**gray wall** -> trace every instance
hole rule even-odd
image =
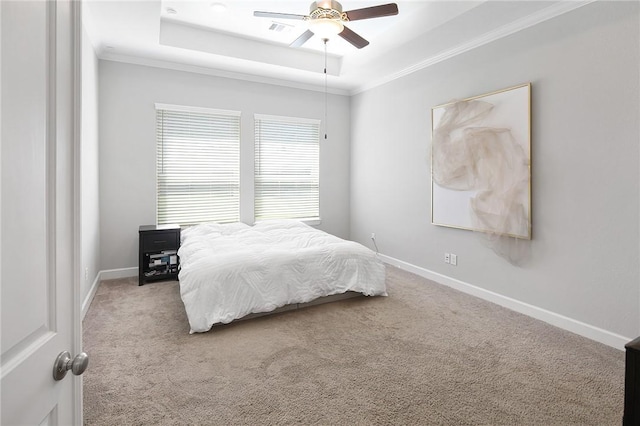
[[[634,337],[640,334],[639,321],[639,125],[640,35],[638,3],[597,2],[353,97],[351,108],[351,238],[371,247],[370,234],[376,232],[378,246],[382,254],[623,336]],[[435,105],[527,82],[532,82],[532,129],[533,235],[529,260],[519,267],[513,266],[487,248],[473,232],[435,226],[430,223],[430,170],[428,160],[431,122],[430,109]],[[445,264],[443,260],[445,251],[458,254],[458,267]]]
[[[155,102],[241,111],[241,220],[253,224],[253,123],[254,113],[324,119],[324,93],[178,71],[100,60],[100,110],[100,216],[101,269],[105,270],[137,266],[138,226],[146,224],[154,224],[156,219],[156,170]],[[321,229],[342,237],[349,237],[349,146],[350,100],[347,96],[329,95],[329,136],[327,140],[321,139],[320,160],[320,176],[321,196],[320,201]]]
[[[98,60],[87,34],[83,27],[82,48],[82,79],[81,88],[82,94],[80,164],[80,190],[81,194],[80,207],[81,237],[81,300],[85,300],[100,269],[99,185],[98,180],[98,85]]]

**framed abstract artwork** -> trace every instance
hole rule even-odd
[[[432,224],[442,226],[478,231],[499,236],[505,236],[531,240],[531,83],[517,86],[433,107],[431,111],[432,126],[431,161],[431,214]]]

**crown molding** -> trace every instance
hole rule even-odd
[[[97,55],[100,60],[132,64],[164,69],[187,72],[225,78],[286,87],[319,92],[325,92],[324,86],[301,83],[293,81],[237,72],[181,63],[159,59],[130,55],[111,53],[107,51],[103,51]],[[327,93],[344,96],[350,96],[349,90],[327,87]]]
[[[423,60],[416,64],[406,68],[398,72],[390,74],[383,78],[361,85],[354,90],[350,91],[350,95],[355,95],[382,85],[449,59],[466,52],[508,36],[541,23],[589,4],[598,0],[581,0],[579,1],[562,1],[533,14],[503,26],[487,33],[470,41],[459,45]]]

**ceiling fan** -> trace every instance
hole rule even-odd
[[[325,40],[334,35],[338,35],[359,49],[367,46],[369,42],[353,31],[344,25],[344,22],[396,15],[398,14],[398,9],[397,4],[393,3],[353,10],[345,12],[342,11],[342,6],[338,1],[332,0],[320,0],[311,3],[309,15],[304,15],[255,11],[253,16],[283,19],[290,19],[308,21],[310,26],[305,32],[289,45],[293,47],[300,47],[315,34]]]

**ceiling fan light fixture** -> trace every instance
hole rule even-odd
[[[308,22],[308,28],[288,46],[293,47],[299,47],[315,35],[326,41],[337,35],[359,49],[367,46],[369,42],[343,24],[345,22],[397,15],[398,11],[397,4],[393,3],[362,8],[343,12],[342,6],[337,0],[319,0],[311,2],[309,15],[305,15],[286,13],[254,11],[254,17],[299,20]]]
[[[314,14],[317,18],[320,14],[326,16],[334,15],[339,18],[342,14],[342,4],[335,0],[322,0],[320,1],[316,1],[311,3],[310,10],[310,16],[314,16]]]
[[[336,20],[324,18],[314,19],[309,22],[309,30],[322,39],[328,39],[340,33],[344,30],[344,26],[342,22]]]

